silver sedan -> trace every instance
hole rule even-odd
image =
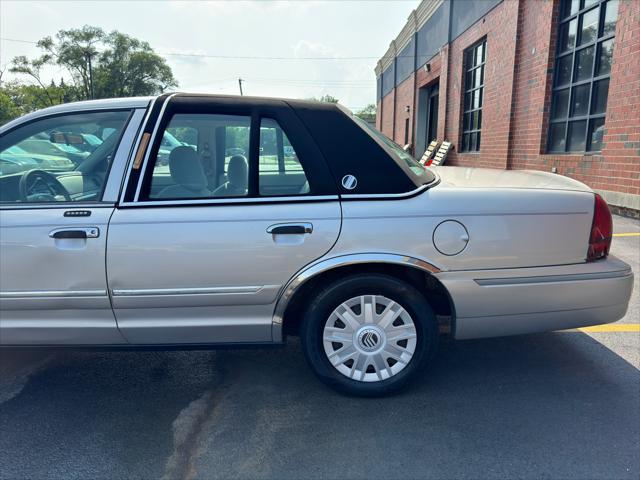
[[[461,339],[518,334],[612,322],[624,316],[632,290],[631,267],[610,255],[611,216],[605,201],[580,182],[548,173],[447,167],[425,168],[392,142],[339,106],[305,101],[241,97],[168,94],[157,97],[94,101],[53,107],[26,116],[0,128],[0,156],[16,146],[47,142],[68,160],[66,169],[26,164],[24,169],[0,174],[0,344],[4,346],[50,345],[127,348],[145,346],[203,348],[226,344],[282,344],[288,335],[300,335],[308,363],[323,381],[345,392],[362,395],[382,395],[400,389],[434,354],[439,334]],[[88,151],[80,161],[64,152]],[[83,148],[89,137],[97,139],[91,149]]]

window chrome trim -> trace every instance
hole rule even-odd
[[[223,204],[228,205],[239,204],[256,204],[283,203],[285,202],[294,203],[320,201],[339,201],[339,195],[326,195],[324,196],[311,196],[267,197],[244,197],[240,198],[228,197],[201,199],[170,200],[150,201],[124,202],[119,205],[123,207],[143,207],[162,206],[169,207],[173,206],[178,207],[188,205],[216,205]]]
[[[174,206],[178,207],[184,205],[212,205],[225,204],[227,205],[238,204],[284,203],[289,202],[293,203],[323,201],[354,200],[373,200],[396,199],[403,199],[415,196],[434,186],[440,182],[439,176],[434,172],[437,179],[430,183],[422,185],[408,192],[393,194],[348,194],[336,195],[304,196],[298,195],[294,196],[254,197],[225,197],[201,199],[186,199],[182,200],[178,199],[166,200],[141,201],[121,202],[119,206],[125,207],[150,206]]]
[[[399,199],[411,197],[423,192],[440,181],[436,174],[436,180],[428,184],[424,184],[411,191],[407,192],[392,194],[340,194],[341,199],[350,200],[382,199]]]
[[[92,203],[84,202],[56,202],[38,203],[34,202],[32,203],[8,204],[9,203],[0,204],[0,211],[5,210],[15,210],[52,209],[75,210],[81,209],[85,209],[89,210],[99,208],[115,208],[115,202],[98,202]]]
[[[167,106],[170,101],[178,93],[173,93],[166,98],[161,108],[155,125],[145,153],[145,157],[140,170],[141,174],[139,175],[138,182],[134,196],[134,201],[138,201],[145,175],[153,145],[154,145],[157,133],[165,112]],[[142,136],[140,136],[141,140]]]
[[[130,154],[129,163],[118,206],[122,207],[185,206],[204,205],[263,204],[293,202],[291,203],[346,200],[388,199],[402,199],[414,196],[440,183],[440,178],[436,171],[430,170],[434,177],[432,181],[407,192],[387,194],[343,194],[310,196],[306,195],[282,196],[228,197],[197,199],[140,200],[140,195],[144,179],[144,174],[149,164],[152,146],[155,142],[163,116],[170,100],[178,94],[174,93],[167,97],[162,106],[155,124],[143,162],[134,197],[132,201],[125,201],[124,195],[129,182],[132,169],[132,154]],[[147,123],[156,99],[148,108],[147,115],[139,131],[142,132],[147,127]],[[132,152],[136,152],[140,144],[142,136],[139,132],[136,143],[132,148]],[[375,137],[371,137],[387,151],[387,147]]]
[[[126,175],[124,175],[124,179],[121,184],[120,195],[120,202],[123,202],[126,191],[126,187],[129,182],[132,168],[134,152],[136,152],[142,139],[142,135],[155,105],[157,98],[154,98],[147,107],[146,114],[137,133],[135,141],[129,154],[129,158],[127,160],[126,171]]]
[[[117,202],[122,186],[122,180],[131,152],[132,145],[135,141],[141,126],[141,122],[145,113],[144,109],[138,109],[133,110],[126,127],[121,137],[109,170],[102,198],[103,201],[112,202]]]

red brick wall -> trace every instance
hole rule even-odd
[[[382,102],[379,100],[376,105],[376,118],[375,122],[376,128],[380,131],[382,131],[381,121],[382,119]]]
[[[549,170],[546,165],[540,163],[539,153],[545,152],[553,76],[551,72],[554,62],[556,28],[548,28],[555,24],[558,8],[551,0],[543,2],[523,2],[519,23],[518,41],[516,50],[515,85],[511,128],[512,132],[509,159],[509,168],[540,168]]]
[[[381,132],[385,134],[388,138],[393,138],[394,122],[395,115],[394,110],[394,93],[392,90],[389,94],[382,99],[382,109],[381,128]]]
[[[514,73],[515,49],[504,47],[515,43],[517,29],[519,1],[505,1],[489,12],[484,18],[476,23],[450,44],[448,59],[448,90],[446,112],[447,117],[445,137],[456,146],[447,159],[448,164],[471,166],[503,168],[507,167],[509,133]],[[487,52],[485,68],[485,85],[483,97],[481,150],[477,153],[460,153],[457,147],[461,144],[463,96],[463,51],[485,36],[487,40]]]
[[[400,145],[404,145],[405,135],[405,124],[407,117],[409,120],[408,143],[412,143],[413,115],[412,116],[414,100],[414,74],[412,74],[396,87],[396,97],[395,124],[396,124],[394,141]],[[409,106],[409,112],[405,111],[407,106]]]
[[[558,155],[545,154],[551,98],[559,0],[505,0],[452,42],[442,48],[440,53],[430,60],[431,71],[427,73],[420,69],[416,74],[415,88],[420,88],[438,79],[440,88],[438,137],[452,142],[456,146],[447,159],[448,164],[485,167],[550,170],[555,166],[559,173],[575,178],[596,189],[640,195],[640,0],[620,0],[602,151],[600,154]],[[461,141],[463,58],[463,51],[486,35],[487,42],[481,148],[479,153],[459,153],[457,148]],[[407,100],[415,101],[415,91],[411,91],[409,79],[396,89],[397,110],[393,113],[393,91],[385,98],[382,131],[392,138],[394,117],[396,122],[395,141],[402,143]],[[417,117],[414,107],[411,121]]]
[[[585,171],[584,180],[594,188],[617,191],[636,195],[640,195],[640,2],[636,0],[625,0],[619,5],[619,9],[608,98],[602,154],[604,161],[588,163],[584,161],[580,168]],[[581,180],[582,171],[577,171],[575,176]]]
[[[605,125],[604,145],[601,154],[577,155],[559,155],[545,154],[553,77],[548,71],[553,68],[559,2],[523,2],[523,19],[520,23],[516,71],[516,92],[513,105],[512,146],[509,157],[511,168],[547,170],[556,167],[558,172],[584,182],[593,188],[640,195],[640,2],[634,0],[620,2]],[[553,25],[550,31],[547,25]]]

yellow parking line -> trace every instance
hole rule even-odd
[[[627,237],[636,236],[640,236],[640,232],[636,232],[632,233],[621,233],[613,234],[614,237]]]
[[[616,323],[612,324],[608,324],[579,328],[580,331],[590,333],[596,333],[619,332],[640,332],[640,324],[619,324]]]

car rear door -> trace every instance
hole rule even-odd
[[[43,143],[56,142],[55,132],[62,132],[69,137],[80,131],[94,131],[102,135],[102,144],[76,168],[67,158],[51,158],[27,151],[20,152],[21,157],[36,159],[37,169],[30,165],[21,172],[0,175],[0,345],[64,344],[85,345],[124,343],[111,308],[105,272],[107,227],[117,199],[131,146],[140,125],[145,110],[120,109],[116,110],[75,111],[37,119],[0,134],[0,154],[26,138],[36,138]]]
[[[175,97],[168,101],[156,127],[147,131],[150,145],[134,164],[124,197],[112,217],[109,227],[107,269],[114,310],[120,329],[129,342],[137,344],[192,344],[238,342],[271,342],[274,306],[281,289],[298,270],[328,252],[337,240],[341,224],[341,210],[334,182],[315,143],[285,102],[266,102],[255,106],[249,100],[191,97]],[[182,143],[167,155],[160,151],[163,132],[168,132]]]

